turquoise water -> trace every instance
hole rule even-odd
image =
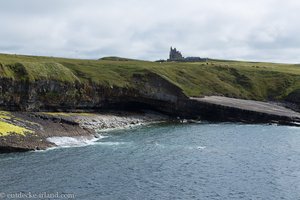
[[[76,199],[178,199],[260,199],[265,200],[272,199],[300,199],[300,128],[280,126],[229,124],[171,124],[167,125],[157,125],[128,130],[105,133],[105,137],[96,142],[92,145],[72,148],[62,148],[40,152],[23,153],[0,155],[0,192],[9,193],[24,192],[72,193],[76,195]]]

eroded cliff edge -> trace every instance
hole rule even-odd
[[[134,74],[130,82],[136,87],[131,87],[105,86],[100,84],[96,84],[92,82],[82,83],[76,80],[74,83],[48,80],[39,80],[32,82],[25,80],[16,80],[5,78],[0,78],[0,105],[2,109],[21,111],[65,111],[84,110],[97,111],[105,109],[152,109],[168,113],[176,113],[178,109],[178,102],[188,99],[178,87],[154,73],[148,73],[143,75],[138,74]]]
[[[14,112],[2,112],[2,118],[0,120],[4,123],[24,129],[18,133],[13,130],[0,137],[0,152],[25,151],[30,150],[45,149],[56,145],[46,139],[50,137],[61,137],[96,136],[95,129],[122,127],[132,124],[145,123],[151,121],[169,120],[161,115],[153,117],[146,117],[145,110],[152,110],[169,116],[174,119],[179,118],[188,118],[215,121],[231,121],[249,123],[274,123],[292,125],[296,125],[300,120],[300,116],[297,112],[275,105],[260,102],[248,101],[244,101],[239,104],[241,100],[228,98],[220,99],[192,98],[186,96],[181,89],[164,78],[152,73],[148,73],[144,75],[137,74],[132,77],[132,82],[138,87],[132,88],[105,87],[91,83],[83,84],[76,82],[72,84],[66,82],[46,81],[27,82],[25,81],[15,81],[7,79],[2,79],[0,84],[1,92],[1,98],[0,103],[3,109],[12,111]],[[106,117],[99,118],[99,112],[107,112],[113,110],[118,110],[122,112],[121,116],[114,115],[110,120],[116,122],[109,125],[102,123]],[[78,113],[62,113],[56,111],[71,112],[80,112]],[[140,112],[135,116],[133,112]],[[83,111],[92,113],[79,113]]]
[[[205,94],[213,94],[234,97],[243,97],[252,98],[256,91],[259,95],[261,91],[256,88],[252,79],[236,70],[226,66],[222,67],[218,66],[214,68],[205,66],[186,66],[182,69],[174,68],[173,64],[151,69],[133,66],[137,63],[131,63],[127,66],[118,67],[118,63],[105,63],[109,66],[95,66],[85,67],[87,60],[81,68],[75,67],[69,63],[30,63],[0,64],[0,109],[11,113],[0,116],[0,121],[6,132],[0,134],[0,152],[23,151],[37,149],[44,149],[54,145],[45,139],[52,136],[93,136],[95,127],[84,127],[75,119],[83,113],[92,113],[92,117],[85,118],[92,123],[100,112],[104,113],[110,111],[126,111],[129,118],[124,125],[135,123],[130,117],[134,113],[149,110],[161,113],[174,119],[185,118],[214,121],[228,121],[250,123],[275,123],[289,125],[299,125],[300,118],[297,112],[284,108],[280,109],[272,104],[268,104],[268,108],[259,106],[256,110],[257,105],[265,103],[247,101],[234,103],[240,100],[227,98],[227,105],[222,100],[218,102],[200,97],[192,98],[187,93],[191,94],[202,87]],[[288,95],[281,98],[281,103],[290,106],[296,111],[299,107],[299,93],[294,83],[298,83],[299,76],[291,75],[292,79],[286,79],[283,83],[291,88]],[[271,89],[266,86],[267,96],[271,100],[283,90],[283,86],[275,86]],[[211,82],[202,82],[198,85],[197,73],[204,76],[200,80],[205,81],[205,75],[216,76]],[[218,69],[214,74],[204,74],[205,70]],[[72,113],[72,117],[62,116],[58,112]],[[279,75],[277,71],[265,76],[274,75],[274,79]],[[223,89],[219,83],[221,81],[227,81]],[[145,121],[152,121],[156,119],[140,117]],[[55,113],[50,116],[42,112]],[[138,63],[146,66],[150,63]],[[112,71],[108,67],[116,67]],[[203,88],[210,86],[210,90]],[[153,72],[158,69],[163,71]],[[197,67],[202,68],[199,72]],[[195,91],[190,89],[196,87]],[[169,70],[164,71],[164,67]],[[171,75],[167,73],[177,73]]]

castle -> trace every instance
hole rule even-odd
[[[177,61],[184,60],[184,58],[181,53],[182,52],[178,51],[175,47],[174,50],[171,46],[170,50],[169,59],[171,61]]]
[[[170,47],[172,48],[170,48],[169,59],[166,61],[170,61],[187,62],[198,62],[207,61],[207,58],[193,57],[186,57],[186,58],[182,56],[182,53],[175,48]]]

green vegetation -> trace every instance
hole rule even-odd
[[[1,121],[0,122],[0,137],[5,136],[11,135],[12,134],[16,134],[24,136],[28,133],[33,133],[33,132],[25,128],[19,126],[13,125],[13,124]]]
[[[74,82],[79,79],[77,79],[77,78],[69,69],[58,63],[52,62],[24,62],[8,63],[2,62],[4,63],[0,63],[0,76],[2,77],[6,77],[19,80],[27,80],[31,81],[40,80],[56,80],[61,81]]]
[[[26,129],[26,128],[15,125],[10,122],[11,119],[15,117],[10,113],[5,111],[0,111],[0,137],[5,136],[11,135],[12,134],[16,134],[24,136],[28,133],[33,133],[33,131]]]
[[[11,119],[11,114],[9,112],[5,111],[0,111],[0,119],[2,119],[3,121],[3,119],[7,120]]]
[[[145,74],[150,72],[155,73],[181,88],[185,94],[189,96],[218,95],[248,99],[264,100],[271,99],[284,99],[287,95],[300,88],[300,65],[284,64],[250,62],[211,60],[207,62],[191,63],[182,63],[166,62],[162,63],[132,60],[115,57],[110,57],[99,60],[86,60],[46,57],[12,55],[0,54],[0,77],[12,78],[18,80],[26,80],[30,81],[41,80],[55,80],[67,82],[73,82],[78,81],[82,83],[88,82],[92,82],[106,86],[114,87],[114,86],[130,88],[135,88],[139,86],[132,82],[133,74]]]

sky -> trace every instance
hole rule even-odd
[[[170,46],[176,47],[186,56],[196,56],[223,59],[230,59],[275,62],[300,63],[300,0],[294,0],[163,0],[0,0],[0,52],[4,53],[96,59],[106,56],[117,56],[148,60],[167,59]]]

